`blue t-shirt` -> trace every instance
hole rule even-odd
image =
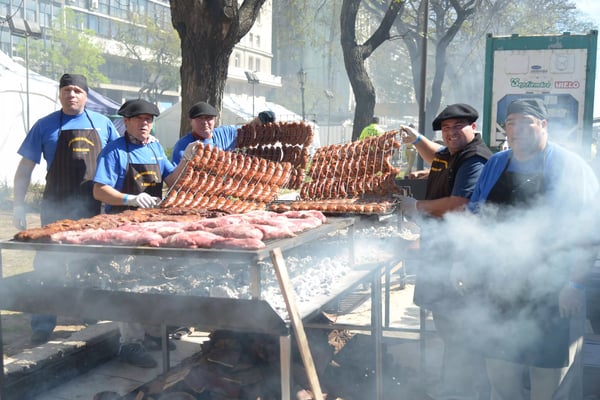
[[[99,155],[97,167],[94,182],[111,186],[120,192],[124,184],[128,162],[135,164],[158,164],[161,172],[161,176],[163,180],[174,171],[175,167],[168,159],[161,144],[157,140],[145,145],[139,144],[127,143],[125,137],[121,137],[107,145]],[[126,149],[126,145],[129,150],[129,159]]]
[[[225,126],[219,126],[213,130],[213,134],[211,139],[200,140],[201,143],[205,144],[213,145],[222,150],[226,151],[230,151],[234,149],[236,144],[238,133],[238,126],[230,125]],[[172,157],[172,163],[176,165],[180,162],[186,147],[196,140],[191,131],[177,141],[173,148]]]
[[[485,158],[478,156],[474,156],[463,161],[456,174],[452,191],[451,196],[457,196],[465,198],[470,198],[475,187],[480,174],[487,160]]]
[[[27,159],[39,164],[43,155],[49,169],[54,158],[60,129],[65,130],[88,129],[94,127],[97,131],[103,147],[108,143],[119,138],[119,134],[111,120],[103,115],[93,111],[88,110],[78,115],[69,115],[62,113],[62,127],[59,126],[61,115],[61,110],[52,113],[38,120],[32,127],[19,148],[18,154]]]

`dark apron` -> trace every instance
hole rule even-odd
[[[558,301],[559,283],[567,279],[555,279],[557,286],[540,288],[539,274],[563,274],[567,272],[550,270],[543,264],[538,265],[510,265],[507,272],[493,270],[477,295],[476,301],[486,305],[489,319],[494,322],[488,326],[480,326],[475,329],[480,331],[475,341],[479,341],[486,357],[501,359],[512,362],[545,368],[560,368],[568,365],[569,331],[569,319],[560,318]],[[545,194],[544,174],[525,174],[510,172],[505,170],[491,191],[486,202],[508,207],[499,213],[501,218],[504,212],[509,213],[513,205],[523,210]]]
[[[41,211],[41,224],[46,225],[57,220],[66,219],[77,220],[83,218],[88,218],[99,214],[101,210],[101,203],[93,198],[93,181],[97,164],[97,158],[102,148],[101,140],[88,114],[84,111],[92,127],[92,129],[62,130],[62,122],[63,114],[61,110],[59,123],[60,125],[55,156],[47,172]]]
[[[437,313],[449,313],[462,308],[464,299],[451,283],[450,272],[451,268],[442,260],[433,258],[429,255],[438,254],[448,254],[449,242],[446,240],[442,220],[432,217],[421,227],[421,259],[417,274],[413,301],[421,307]],[[427,184],[426,200],[433,200],[446,197],[451,195],[458,171],[465,161],[477,156],[487,159],[491,156],[491,152],[482,141],[478,132],[472,141],[459,152],[453,154],[446,148],[436,152],[434,159],[431,164],[430,173]]]
[[[145,192],[154,197],[162,198],[162,180],[160,167],[158,162],[158,158],[154,150],[150,148],[154,155],[157,162],[153,164],[139,164],[131,163],[129,149],[129,141],[126,133],[126,149],[128,161],[126,170],[126,174],[123,186],[120,192],[135,195]],[[111,206],[110,213],[118,213],[128,209],[136,209],[136,207],[122,206]]]

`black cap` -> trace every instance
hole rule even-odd
[[[274,112],[269,110],[265,111],[263,111],[258,114],[259,119],[263,124],[275,122],[276,117]]]
[[[88,93],[89,90],[86,77],[84,75],[74,74],[63,74],[59,82],[59,88],[67,86],[77,86]]]
[[[433,120],[432,124],[433,130],[441,130],[441,124],[444,120],[453,119],[462,119],[466,120],[470,123],[475,122],[478,118],[478,112],[474,108],[467,104],[461,103],[449,105]]]
[[[137,99],[133,100],[128,100],[122,105],[118,111],[118,114],[124,117],[129,118],[142,114],[149,114],[155,116],[160,115],[160,111],[154,104],[142,99]]]
[[[216,108],[205,102],[198,102],[191,107],[188,114],[190,119],[196,118],[203,115],[208,116],[217,116],[218,114]]]
[[[547,110],[542,100],[535,98],[531,98],[527,99],[522,99],[516,100],[509,104],[507,111],[507,115],[515,113],[530,115],[538,119],[543,120],[547,118]]]

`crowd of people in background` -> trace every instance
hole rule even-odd
[[[545,259],[534,265],[518,260],[489,260],[489,264],[470,262],[469,250],[476,247],[477,237],[457,237],[447,224],[456,215],[465,216],[467,223],[475,226],[492,218],[499,224],[524,218],[525,213],[535,212],[560,222],[574,220],[591,207],[598,192],[598,181],[590,165],[576,154],[548,140],[548,122],[546,106],[538,98],[514,100],[508,107],[506,118],[507,149],[492,154],[477,131],[478,111],[469,104],[457,103],[446,106],[432,122],[432,131],[441,131],[442,143],[435,142],[411,126],[400,126],[409,164],[406,174],[411,175],[416,153],[428,164],[426,193],[423,199],[399,195],[400,210],[403,218],[413,219],[422,225],[414,303],[431,313],[437,332],[444,342],[444,354],[439,384],[430,390],[432,399],[532,400],[536,399],[573,400],[582,399],[582,369],[581,354],[585,316],[585,294],[586,276],[592,261],[591,255],[581,254],[558,265]],[[155,105],[142,99],[127,100],[117,112],[124,118],[126,130],[121,137],[109,118],[85,109],[88,87],[83,75],[65,74],[60,79],[60,99],[62,108],[36,122],[17,151],[22,157],[14,179],[14,226],[26,230],[25,198],[34,167],[44,158],[49,166],[41,210],[41,223],[45,225],[60,219],[77,219],[99,215],[102,202],[107,207],[103,212],[114,213],[127,209],[152,207],[160,203],[164,185],[171,186],[187,161],[194,155],[198,142],[231,151],[235,146],[239,126],[215,126],[219,110],[205,102],[197,102],[187,111],[191,130],[176,142],[170,161],[163,147],[152,135],[153,120],[161,113]],[[145,326],[121,322],[121,346],[118,356],[126,363],[147,369],[158,364],[146,350],[149,336]],[[56,324],[56,316],[35,314],[31,321],[33,345],[47,342]],[[495,264],[511,264],[516,292],[499,293],[492,288]],[[361,133],[360,139],[382,134],[378,118],[374,117]],[[263,111],[250,124],[267,124],[277,120],[273,111]],[[494,324],[481,324],[471,306],[486,305],[485,314]],[[35,257],[35,270],[56,271],[49,260]],[[485,279],[474,281],[472,272],[486,270]],[[533,250],[544,254],[545,249],[536,243]],[[59,262],[78,262],[67,257]],[[538,279],[551,273],[553,279]],[[489,234],[496,234],[491,224]]]

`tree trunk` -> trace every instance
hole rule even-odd
[[[390,30],[397,15],[403,11],[405,1],[392,0],[378,28],[364,44],[360,45],[356,42],[356,20],[361,0],[343,0],[340,17],[341,27],[341,40],[346,70],[354,93],[356,104],[352,137],[353,141],[358,139],[361,131],[370,121],[373,116],[376,102],[375,90],[371,80],[366,70],[365,61],[383,42],[390,39]]]
[[[190,128],[187,112],[192,105],[199,101],[205,101],[214,106],[220,112],[222,108],[223,94],[228,72],[229,58],[235,46],[250,29],[254,23],[262,5],[267,0],[244,0],[240,7],[237,0],[170,0],[172,22],[181,39],[182,63],[180,68],[182,107],[180,131],[180,136],[184,135]]]

